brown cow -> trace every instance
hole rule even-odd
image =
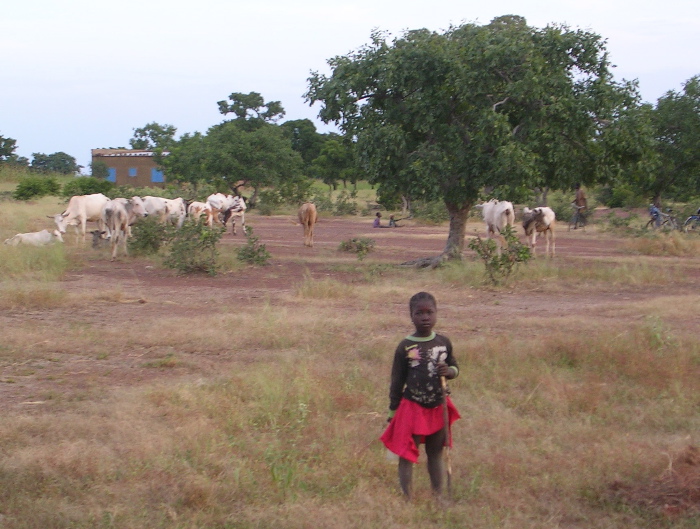
[[[299,223],[304,227],[304,246],[313,247],[313,233],[314,225],[317,221],[317,213],[316,206],[312,203],[307,202],[301,205],[298,214]]]

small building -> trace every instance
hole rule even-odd
[[[119,186],[144,187],[163,187],[165,183],[165,176],[160,168],[156,165],[154,157],[155,153],[148,150],[126,149],[92,149],[92,163],[104,163],[108,169],[108,175],[107,180]]]

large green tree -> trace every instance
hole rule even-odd
[[[194,183],[205,182],[211,184],[220,191],[240,194],[241,187],[253,187],[253,194],[249,199],[249,204],[254,205],[259,191],[262,187],[281,185],[293,188],[295,181],[302,178],[302,160],[300,154],[292,149],[291,140],[275,122],[285,114],[280,102],[265,102],[261,95],[252,91],[250,94],[232,93],[227,101],[218,101],[219,111],[225,115],[234,114],[234,118],[225,121],[210,128],[205,135],[198,133],[192,135],[186,134],[179,140],[173,143],[169,150],[170,154],[160,159],[171,180]]]
[[[62,152],[57,152],[49,155],[38,153],[33,153],[31,165],[32,169],[39,172],[55,172],[63,174],[72,174],[78,172],[81,168],[74,157]]]
[[[390,42],[384,33],[374,32],[371,43],[350,54],[330,59],[331,76],[312,71],[306,98],[310,104],[321,102],[320,119],[338,124],[344,133],[357,139],[360,159],[372,182],[389,190],[388,195],[399,193],[414,198],[443,199],[450,215],[450,230],[442,257],[462,256],[467,215],[486,185],[504,197],[511,188],[543,186],[558,187],[577,181],[593,181],[599,176],[605,126],[614,119],[616,108],[630,86],[618,86],[613,82],[603,40],[598,35],[557,25],[539,29],[529,27],[521,16],[501,17],[484,26],[465,24],[440,33],[424,30],[409,31]]]
[[[700,76],[694,76],[684,83],[683,92],[669,91],[657,101],[657,105],[652,114],[656,151],[658,155],[658,163],[655,171],[649,173],[647,178],[643,183],[642,189],[648,193],[654,202],[658,204],[662,195],[666,193],[671,193],[678,196],[696,195],[700,186]]]
[[[167,151],[174,142],[174,138],[177,131],[176,127],[167,124],[162,125],[155,122],[146,124],[144,127],[134,129],[134,137],[128,141],[132,149],[149,150],[156,150]]]
[[[328,136],[318,133],[316,127],[312,121],[308,119],[300,119],[298,120],[290,120],[283,123],[280,126],[290,140],[293,149],[301,154],[305,168],[309,168],[314,159],[318,157],[323,146]]]
[[[335,189],[339,181],[342,181],[346,188],[348,182],[355,184],[360,176],[357,165],[355,153],[355,144],[347,139],[340,136],[337,136],[326,141],[321,149],[319,154],[313,161],[310,168],[312,176],[320,180],[333,189]]]

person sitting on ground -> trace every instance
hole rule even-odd
[[[394,215],[390,215],[389,220],[389,226],[390,228],[394,228],[403,227],[399,225],[398,225],[396,219],[395,221]],[[399,219],[397,220],[402,220],[403,219]]]
[[[373,222],[373,228],[377,228],[381,227],[381,218],[382,216],[380,212],[378,212],[377,211],[376,216]]]

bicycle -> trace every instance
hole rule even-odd
[[[687,233],[691,230],[695,230],[700,228],[700,210],[699,208],[695,215],[690,215],[683,224],[682,228],[685,233]]]
[[[583,210],[586,210],[586,206],[579,206],[572,204],[575,210],[570,220],[569,225],[569,231],[572,229],[578,229],[579,226],[584,229],[587,224],[587,213]]]
[[[650,209],[650,220],[646,223],[645,228],[672,230],[679,230],[681,229],[676,218],[671,214],[672,210],[671,208],[667,208],[667,213],[662,212],[657,208]]]

